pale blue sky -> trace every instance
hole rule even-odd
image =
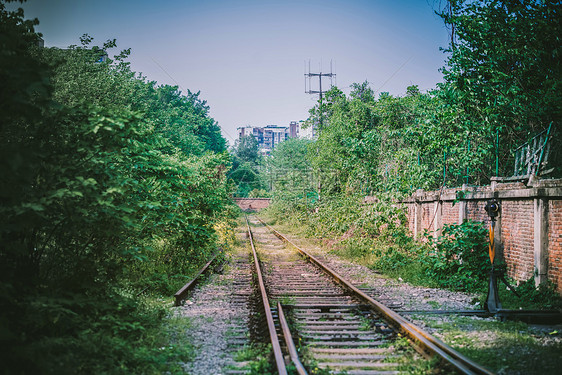
[[[38,32],[43,32],[46,46],[66,47],[71,44],[79,44],[79,36],[88,32],[100,46],[106,39],[117,38],[118,49],[132,48],[131,63],[133,69],[160,83],[178,84],[183,88],[201,92],[201,97],[208,101],[212,116],[218,121],[229,141],[236,136],[236,128],[246,124],[260,126],[268,124],[287,125],[291,120],[305,120],[318,97],[304,93],[304,61],[310,59],[312,71],[317,72],[322,61],[324,72],[328,71],[331,58],[335,62],[338,86],[348,93],[350,83],[368,80],[375,91],[387,91],[394,95],[403,95],[408,85],[417,84],[423,92],[432,88],[442,79],[438,69],[444,65],[445,56],[438,48],[447,46],[447,31],[442,21],[433,11],[440,3],[435,0],[368,0],[280,1],[234,0],[230,1],[154,0],[29,0],[24,6],[27,18],[39,18]]]

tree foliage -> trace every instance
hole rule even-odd
[[[233,182],[233,195],[239,197],[248,197],[251,192],[265,191],[267,187],[263,179],[264,177],[262,172],[263,168],[263,159],[260,154],[257,140],[251,135],[247,135],[236,142],[231,152],[232,158],[232,167],[228,174],[229,179]]]
[[[72,46],[68,49],[46,48],[39,51],[38,57],[51,66],[54,72],[52,82],[56,89],[53,99],[70,106],[81,104],[94,105],[109,109],[125,109],[142,113],[145,121],[153,126],[154,130],[186,154],[199,155],[209,151],[217,153],[226,152],[226,141],[222,136],[216,122],[208,116],[209,108],[205,101],[199,98],[200,92],[194,93],[188,90],[187,94],[183,95],[176,86],[162,85],[158,86],[153,82],[130,70],[129,64],[126,59],[130,53],[129,49],[117,54],[114,58],[98,61],[117,45],[114,40],[107,41],[102,47],[91,46],[92,38],[84,34],[81,38],[81,46]]]
[[[448,55],[447,65],[443,70],[445,82],[436,93],[444,101],[439,113],[441,126],[458,143],[471,143],[471,150],[466,157],[479,182],[486,182],[495,171],[494,164],[497,159],[499,175],[507,175],[511,172],[514,149],[528,140],[531,136],[548,127],[551,122],[559,126],[561,118],[561,92],[562,72],[560,60],[561,36],[560,15],[562,7],[559,1],[534,1],[489,0],[477,2],[461,0],[451,0],[449,10],[440,14],[454,32],[453,42],[446,51]]]
[[[0,157],[0,307],[3,313],[0,322],[0,346],[4,373],[148,373],[164,371],[168,356],[150,341],[150,332],[158,329],[163,310],[148,305],[146,299],[137,297],[138,291],[148,286],[154,290],[168,293],[183,282],[182,278],[214,251],[217,244],[216,225],[226,219],[224,209],[229,205],[225,171],[229,163],[224,141],[199,94],[181,95],[176,87],[158,86],[131,72],[126,61],[127,50],[114,59],[100,60],[116,43],[110,40],[102,47],[90,46],[91,38],[84,36],[80,47],[71,47],[67,50],[38,48],[32,22],[23,20],[23,11],[9,12],[0,2],[0,106]],[[180,277],[170,280],[170,274]]]
[[[337,88],[333,88],[326,95],[326,101],[323,105],[325,122],[319,131],[319,136],[316,142],[310,145],[308,154],[312,165],[319,175],[321,189],[323,194],[357,193],[370,194],[376,191],[390,190],[404,192],[417,188],[426,188],[437,185],[438,173],[433,173],[430,167],[435,161],[435,151],[428,147],[428,135],[427,129],[432,119],[432,111],[436,104],[436,99],[431,94],[420,94],[415,86],[409,88],[410,95],[403,97],[395,97],[383,92],[377,101],[368,86],[368,82],[356,84],[348,97]],[[312,121],[317,118],[319,107],[312,111]],[[425,165],[417,162],[422,159],[426,161]]]
[[[479,1],[451,0],[446,12],[441,12],[444,21],[454,32],[453,42],[445,51],[448,57],[447,64],[443,69],[444,81],[428,93],[421,93],[416,86],[408,87],[404,96],[396,97],[382,92],[377,99],[367,82],[353,84],[349,97],[337,88],[332,88],[326,95],[323,103],[318,103],[310,112],[309,123],[318,124],[319,139],[310,147],[309,157],[321,180],[320,188],[325,195],[356,192],[364,194],[386,191],[409,193],[418,188],[435,189],[445,186],[459,186],[464,183],[484,185],[495,175],[510,177],[513,170],[514,150],[552,123],[555,130],[560,126],[561,106],[560,25],[560,1],[507,1],[493,0]],[[551,150],[562,148],[554,132]],[[560,153],[551,155],[552,164],[558,164],[560,174]]]
[[[442,14],[444,21],[455,29],[455,40],[447,50],[449,58],[443,71],[446,82],[444,88],[449,96],[449,103],[462,110],[463,121],[468,125],[479,126],[489,133],[498,128],[504,133],[520,142],[526,140],[527,135],[542,129],[552,121],[559,122],[561,117],[561,71],[560,52],[562,31],[560,21],[562,7],[558,0],[537,1],[488,0],[477,2],[462,0],[450,0],[450,12]]]
[[[309,205],[314,203],[317,198],[315,183],[316,176],[314,174],[307,156],[308,148],[313,142],[311,140],[298,138],[292,138],[280,143],[272,150],[271,155],[266,161],[267,177],[269,181],[274,199],[293,200],[302,200],[304,204]]]
[[[255,166],[259,163],[260,159],[259,149],[257,140],[251,135],[243,137],[239,140],[237,140],[234,149],[234,154],[239,164],[248,163]]]

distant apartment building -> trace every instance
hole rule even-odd
[[[300,132],[299,137],[301,138],[312,139],[316,139],[317,134],[316,131],[316,124],[313,124],[307,127],[308,128],[303,128],[304,122],[305,121],[300,121],[299,124],[299,130]]]
[[[291,121],[289,125],[289,137],[292,138],[297,138],[299,137],[300,129],[299,123],[295,121]]]
[[[303,131],[301,128],[304,121],[292,121],[288,126],[268,125],[261,127],[246,126],[237,128],[238,136],[239,141],[243,137],[251,135],[257,140],[259,149],[262,154],[266,155],[280,143],[290,138],[299,138],[303,136]],[[307,138],[313,138],[311,131],[305,131]]]
[[[238,136],[238,140],[242,140],[241,139],[246,136],[253,135],[254,137],[257,141],[259,146],[262,147],[264,140],[264,128],[254,127],[248,125],[246,126],[237,128]]]
[[[268,125],[263,128],[264,133],[263,144],[263,148],[268,149],[266,150],[271,150],[275,148],[275,146],[289,138],[289,128],[275,125]]]

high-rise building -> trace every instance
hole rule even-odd
[[[300,134],[300,138],[315,139],[316,137],[316,124],[309,125],[307,128],[303,128],[304,122],[305,121],[300,121],[299,124]]]
[[[301,137],[301,126],[304,121],[291,121],[289,125],[290,126],[267,125],[263,127],[244,126],[237,129],[238,133],[238,139],[249,135],[253,135],[257,142],[260,150],[263,155],[267,154],[280,143],[290,138],[297,138]]]
[[[299,132],[300,128],[299,123],[295,121],[291,121],[289,127],[289,137],[292,138],[298,138],[299,136]]]
[[[265,148],[270,150],[274,148],[278,144],[289,138],[288,137],[288,129],[289,128],[275,125],[268,125],[263,128],[264,132],[264,139],[263,143]]]
[[[238,136],[238,140],[239,140],[248,135],[251,135],[253,127],[249,125],[245,125],[247,126],[237,128]]]

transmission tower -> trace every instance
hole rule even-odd
[[[322,95],[328,90],[322,90],[322,78],[325,77],[330,78],[330,87],[332,86],[335,79],[336,75],[333,71],[332,66],[332,61],[330,61],[330,73],[322,73],[322,66],[320,65],[320,73],[312,73],[310,67],[310,59],[308,62],[308,73],[306,73],[306,61],[305,64],[305,93],[312,94],[319,94],[319,100],[322,105]],[[313,90],[311,81],[313,77],[318,77],[319,86],[318,84],[318,90]]]
[[[306,60],[305,63],[305,93],[310,94],[319,94],[319,125],[322,126],[323,124],[323,111],[322,104],[323,94],[328,90],[324,91],[322,89],[322,78],[325,77],[330,79],[330,88],[335,80],[336,75],[333,71],[332,66],[332,59],[330,62],[330,73],[322,73],[322,64],[320,63],[320,68],[318,73],[312,73],[310,67],[310,59],[308,62],[308,73],[306,73]],[[318,186],[317,190],[318,194],[318,198],[319,200],[321,195],[322,189],[322,182],[320,176],[320,171],[318,171]],[[318,77],[318,90],[312,90],[312,77]],[[313,124],[313,133],[314,131],[315,124]],[[317,150],[318,153],[318,147]]]

